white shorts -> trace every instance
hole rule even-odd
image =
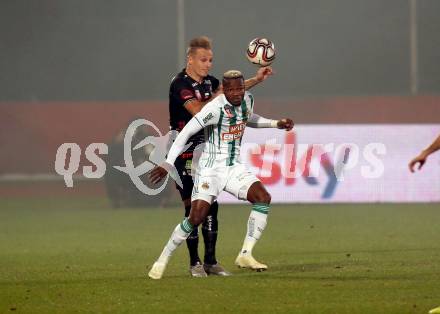
[[[194,185],[191,198],[192,201],[199,199],[204,200],[211,204],[218,196],[222,191],[226,191],[241,200],[246,200],[248,191],[252,184],[260,180],[246,168],[246,166],[240,163],[237,163],[232,166],[220,166],[213,168],[198,168],[194,177]]]

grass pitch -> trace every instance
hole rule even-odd
[[[429,309],[440,305],[440,208],[439,204],[382,205],[274,205],[271,210],[268,226],[253,255],[270,266],[268,271],[260,273],[237,269],[232,263],[242,245],[250,205],[228,206],[220,205],[219,215],[220,225],[217,257],[225,267],[234,273],[230,278],[211,277],[194,279],[189,277],[186,246],[179,247],[162,280],[154,281],[146,278],[147,269],[158,256],[175,225],[181,221],[183,209],[108,209],[107,201],[98,199],[66,200],[33,200],[3,199],[0,203],[0,313],[40,313],[101,312],[124,313],[386,313],[427,313]]]

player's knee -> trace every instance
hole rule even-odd
[[[267,192],[266,191],[264,198],[264,203],[269,204],[271,203],[271,194]]]
[[[203,222],[203,218],[201,217],[196,217],[194,221],[194,226],[198,226]]]
[[[188,219],[193,226],[197,226],[201,224],[205,219],[208,214],[210,207],[210,203],[207,202],[203,200],[195,200],[197,201],[193,201],[189,217]]]
[[[263,191],[265,192],[259,193],[256,197],[256,202],[259,203],[270,204],[271,202],[271,196],[267,191]]]
[[[194,214],[192,213],[189,217],[188,219],[189,221],[194,227],[199,225],[203,222],[204,218],[202,215],[196,213]]]

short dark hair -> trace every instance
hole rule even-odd
[[[187,49],[187,55],[189,55],[194,54],[196,50],[200,48],[208,50],[211,50],[212,48],[212,44],[210,39],[206,36],[199,36],[201,37],[197,37],[190,40],[189,45]]]

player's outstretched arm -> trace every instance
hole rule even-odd
[[[288,118],[284,118],[280,120],[278,120],[277,124],[277,128],[282,129],[286,129],[284,130],[289,131],[293,129],[294,123],[292,119]]]
[[[163,164],[159,165],[152,169],[149,175],[149,179],[155,184],[161,181],[168,173],[173,166],[177,158],[185,149],[186,144],[191,136],[192,136],[198,132],[203,128],[196,118],[192,118],[188,123],[182,130],[178,135],[170,149],[166,160]]]
[[[429,155],[435,152],[440,149],[440,136],[438,136],[434,142],[427,148],[420,153],[420,154],[410,161],[409,165],[408,165],[411,172],[415,172],[415,168],[418,163],[418,168],[416,169],[420,170],[422,168],[426,161]]]
[[[215,98],[219,95],[223,93],[223,89],[221,84],[220,84],[216,91],[208,101],[200,101],[196,99],[192,99],[192,100],[186,102],[184,106],[187,111],[193,116],[194,116],[201,111],[204,106],[210,101]]]
[[[184,106],[187,111],[193,116],[200,112],[203,107],[207,102],[204,102],[200,101],[193,99],[195,100],[188,101]]]
[[[293,128],[294,124],[292,120],[293,119],[287,118],[279,120],[275,120],[269,119],[262,117],[257,114],[253,113],[250,117],[247,124],[249,127],[256,128],[273,128],[286,129],[284,130],[289,131]]]
[[[267,79],[270,76],[274,74],[274,73],[273,69],[269,66],[265,67],[260,67],[257,71],[256,75],[252,78],[246,80],[245,83],[245,89],[248,90]]]

